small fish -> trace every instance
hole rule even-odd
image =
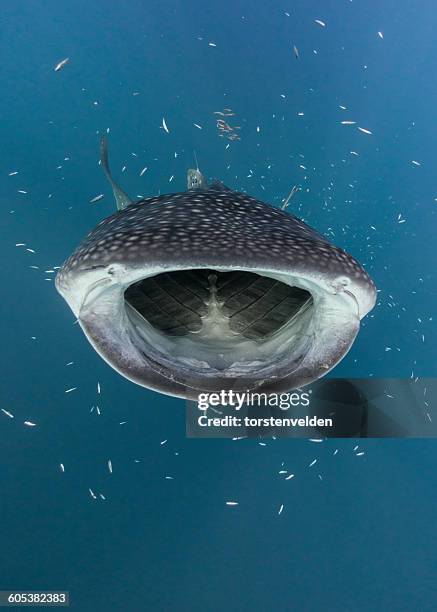
[[[234,501],[227,501],[226,504],[228,506],[237,506],[238,504],[238,502]]]
[[[358,127],[358,131],[359,130],[364,133],[367,134],[371,134],[373,133],[369,130],[361,127]]]
[[[169,133],[169,130],[167,125],[166,122],[165,118],[163,116],[162,121],[162,126],[166,133]]]
[[[104,198],[104,194],[99,194],[90,200],[90,203],[95,203],[99,201]]]
[[[67,57],[61,61],[55,66],[54,71],[56,72],[60,70],[69,62],[69,58]]]
[[[298,48],[294,45],[293,46],[293,51],[296,58],[297,59],[299,59],[299,52]]]
[[[326,27],[326,23],[319,19],[316,19],[315,22],[316,23],[322,27]]]
[[[355,121],[345,120],[340,122],[342,123],[340,124],[347,125],[353,125],[357,123]]]
[[[378,31],[377,33],[380,38],[383,39],[384,37],[383,33],[382,31]]]
[[[26,426],[30,426],[32,427],[36,426],[36,423],[29,421],[24,421],[24,423]]]

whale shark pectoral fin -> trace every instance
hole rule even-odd
[[[100,162],[104,172],[112,188],[116,202],[117,208],[119,210],[123,210],[128,206],[133,203],[130,197],[118,186],[113,179],[109,166],[108,157],[108,145],[106,137],[102,135],[100,142]]]

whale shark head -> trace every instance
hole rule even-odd
[[[217,183],[208,186],[201,176],[200,186],[184,192],[148,198],[126,205],[91,231],[58,272],[55,285],[69,305],[94,349],[119,373],[138,384],[175,396],[197,398],[198,393],[234,389],[270,392],[290,390],[312,382],[329,372],[346,354],[359,331],[360,321],[375,305],[376,290],[372,280],[357,261],[293,215]]]

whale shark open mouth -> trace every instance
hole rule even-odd
[[[195,398],[201,391],[244,390],[281,391],[303,385],[325,374],[343,357],[351,345],[359,329],[359,315],[357,301],[347,292],[328,292],[316,284],[302,277],[265,271],[230,270],[203,268],[168,270],[156,274],[134,269],[134,282],[122,280],[133,276],[125,272],[117,277],[111,265],[111,279],[107,275],[92,285],[78,312],[79,323],[97,352],[118,371],[135,382],[174,395]]]
[[[110,365],[125,377],[143,386],[176,396],[196,398],[200,392],[227,390],[287,391],[307,384],[326,374],[345,356],[359,331],[360,321],[375,305],[376,290],[372,280],[356,260],[296,217],[218,183],[208,186],[199,170],[188,172],[188,192],[157,196],[134,202],[112,181],[104,147],[101,161],[113,188],[120,211],[101,222],[91,231],[58,272],[55,285],[69,304],[91,344]]]
[[[206,371],[212,368],[229,375],[242,374],[249,369],[260,369],[273,353],[281,353],[281,345],[292,344],[297,359],[302,358],[308,350],[313,304],[311,294],[307,291],[252,272],[239,271],[225,272],[207,269],[196,269],[163,273],[140,281],[130,286],[124,293],[128,318],[141,337],[163,353],[171,354],[177,363]]]

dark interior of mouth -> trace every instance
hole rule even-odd
[[[260,342],[272,336],[291,321],[301,318],[313,306],[312,294],[302,288],[291,286],[280,281],[251,272],[243,271],[217,271],[210,269],[192,269],[164,273],[144,279],[130,286],[125,292],[125,300],[136,312],[156,330],[169,337],[186,336],[203,338],[219,346],[222,337],[229,345],[229,339],[235,336],[235,341],[246,339]]]

